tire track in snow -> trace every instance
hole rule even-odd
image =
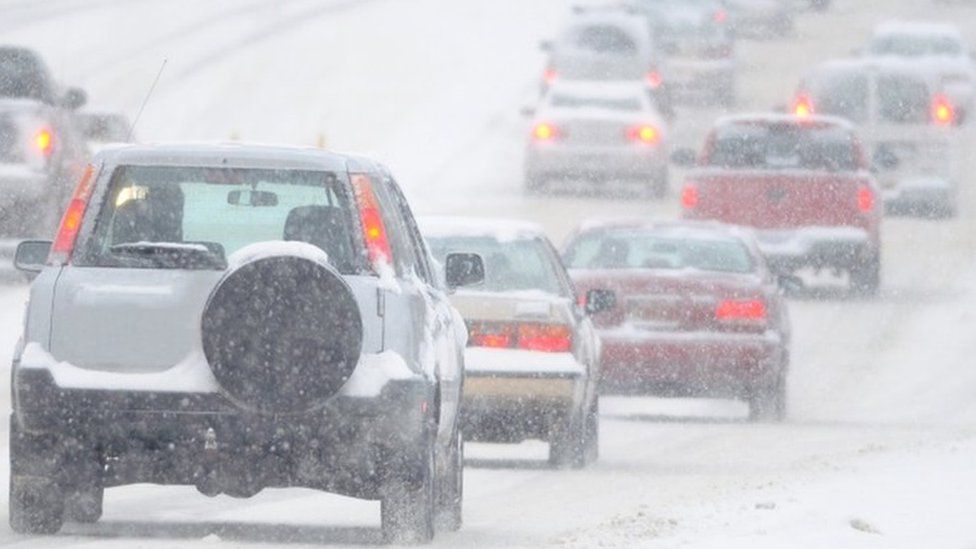
[[[75,2],[68,0],[61,2],[50,0],[42,2],[38,0],[30,0],[11,6],[0,6],[0,10],[4,11],[4,16],[0,22],[0,31],[15,29],[47,20],[61,18],[83,11],[99,9],[115,5],[123,5],[130,6],[136,3],[150,1],[152,0],[86,0]],[[25,12],[18,16],[17,10]],[[14,10],[13,14],[8,12]]]

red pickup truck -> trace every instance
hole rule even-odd
[[[843,119],[823,116],[794,117],[790,115],[766,114],[723,118],[718,121],[708,137],[697,168],[688,175],[681,196],[684,216],[689,219],[710,219],[754,228],[759,245],[771,269],[779,275],[791,275],[801,268],[830,269],[848,272],[852,291],[864,295],[876,295],[881,283],[881,219],[883,214],[879,191],[853,126]]]

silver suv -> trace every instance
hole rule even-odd
[[[133,483],[193,485],[205,495],[253,496],[265,487],[308,487],[382,502],[382,530],[387,539],[425,542],[433,538],[435,523],[455,529],[461,524],[462,450],[457,422],[467,330],[433,271],[430,255],[398,186],[383,167],[367,159],[314,150],[248,146],[132,146],[99,152],[78,185],[53,243],[27,240],[17,248],[17,267],[38,273],[31,289],[24,335],[14,356],[11,429],[10,524],[19,533],[57,532],[65,519],[92,523],[100,518],[104,488]],[[446,284],[451,287],[480,283],[484,272],[478,255],[456,254],[446,259]]]

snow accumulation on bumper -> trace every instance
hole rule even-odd
[[[790,229],[758,230],[756,234],[760,250],[774,268],[782,266],[792,268],[810,265],[844,265],[849,264],[861,258],[870,246],[871,240],[867,231],[859,227],[843,226],[841,227],[806,227]]]
[[[530,402],[554,400],[569,401],[579,397],[581,386],[585,383],[586,369],[571,353],[554,353],[509,349],[467,348],[465,352],[465,382],[464,393],[466,406],[478,408],[492,408],[500,402],[515,400]]]
[[[169,369],[160,372],[138,373],[92,370],[57,360],[37,342],[26,343],[20,356],[18,370],[25,372],[48,372],[57,387],[63,389],[158,393],[194,393],[215,394],[220,392],[220,388],[209,367],[202,351],[198,349]],[[392,350],[377,354],[363,354],[353,374],[337,395],[356,398],[372,398],[380,396],[389,382],[408,380],[415,376],[401,356]]]

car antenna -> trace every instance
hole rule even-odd
[[[139,121],[143,112],[155,89],[166,66],[168,59],[164,58],[152,84],[145,97],[130,127],[125,141],[128,142],[133,138],[135,128]]]

